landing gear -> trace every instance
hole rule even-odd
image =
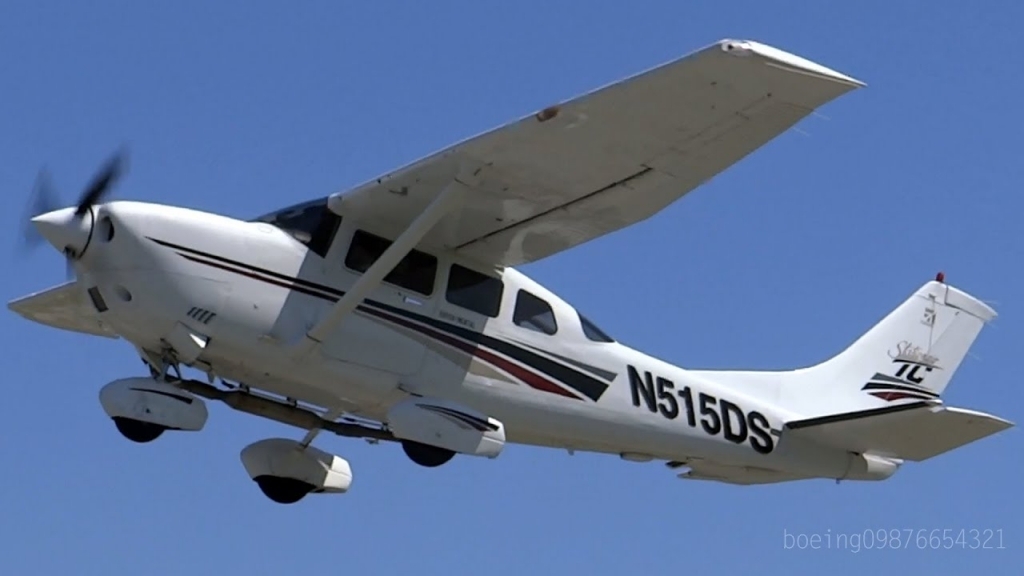
[[[315,490],[315,486],[297,479],[267,475],[262,475],[253,479],[265,496],[276,503],[283,504],[291,504],[296,503],[306,496],[306,495]]]
[[[405,454],[415,463],[421,466],[428,467],[438,467],[450,461],[456,455],[453,451],[409,440],[402,440],[401,443]]]
[[[168,428],[156,424],[118,416],[111,418],[119,432],[126,438],[137,443],[147,443],[156,440]]]
[[[273,501],[282,504],[292,504],[301,500],[309,493],[343,493],[348,491],[352,482],[352,471],[347,461],[337,456],[289,439],[273,438],[251,444],[242,450],[241,459],[246,471],[266,496]]]
[[[104,410],[124,437],[136,443],[147,443],[155,440],[168,430],[189,431],[198,431],[203,428],[208,417],[207,409],[203,400],[164,381],[148,378],[139,377],[116,380],[103,387],[100,392],[100,401]]]

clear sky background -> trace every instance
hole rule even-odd
[[[64,264],[52,249],[18,257],[15,243],[36,172],[46,163],[66,202],[71,203],[100,164],[122,143],[131,147],[132,167],[115,196],[192,207],[246,218],[354,185],[466,137],[727,37],[753,38],[796,53],[868,82],[868,88],[847,95],[650,221],[524,268],[623,342],[686,367],[788,368],[817,362],[841,349],[941,269],[950,282],[994,304],[1001,315],[981,336],[947,392],[947,402],[1024,422],[1019,364],[1024,337],[1021,128],[1024,57],[1018,38],[1024,3],[881,2],[405,2],[127,1],[8,1],[0,5],[0,204],[9,236],[0,288],[5,301],[64,281]],[[149,446],[123,440],[98,406],[98,389],[112,379],[144,373],[129,345],[48,329],[6,312],[0,319],[5,365],[0,413],[0,574],[586,574],[787,573],[876,574],[931,570],[944,574],[1021,566],[1024,535],[1020,495],[1022,445],[1017,428],[925,463],[907,465],[886,483],[816,482],[748,488],[680,480],[662,466],[511,445],[494,461],[462,457],[431,471],[410,463],[399,448],[322,435],[316,444],[350,459],[356,475],[351,493],[282,507],[267,500],[243,471],[238,452],[252,440],[301,432],[213,404],[208,427],[200,434],[169,434]],[[920,550],[915,542],[898,550],[786,549],[785,534],[854,534],[907,529],[1002,530],[1002,550]]]

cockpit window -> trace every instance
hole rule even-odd
[[[578,313],[584,335],[591,341],[610,343],[615,341],[594,324],[579,312]]]
[[[292,206],[276,212],[259,217],[252,221],[269,223],[288,233],[321,257],[325,257],[341,223],[341,218],[327,208],[327,198],[316,200]]]

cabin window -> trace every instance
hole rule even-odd
[[[544,300],[524,290],[518,291],[513,317],[513,323],[518,326],[550,335],[556,334],[557,325],[554,313],[550,305]]]
[[[384,278],[385,282],[428,296],[432,295],[437,269],[437,257],[413,249]],[[393,242],[362,230],[355,230],[345,261],[345,265],[356,272],[363,273],[375,262]]]
[[[325,258],[343,219],[327,208],[327,199],[323,198],[318,200],[297,205],[257,218],[256,221],[270,224],[286,232],[313,252]]]
[[[491,317],[497,317],[503,292],[504,284],[500,279],[480,273],[454,263],[450,270],[446,293],[446,301],[466,309]]]
[[[601,330],[581,313],[577,312],[581,323],[582,330],[586,338],[592,341],[598,342],[611,343],[615,341]]]

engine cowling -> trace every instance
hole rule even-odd
[[[272,438],[252,443],[241,451],[241,460],[248,474],[259,486],[266,496],[278,503],[293,503],[310,493],[345,493],[351,486],[353,476],[351,467],[345,459],[310,446],[303,448],[300,443],[290,439]]]
[[[165,382],[142,377],[114,380],[100,390],[100,402],[104,410],[121,428],[124,421],[149,425],[156,430],[200,431],[204,426],[208,417],[208,411],[204,401],[188,392]]]
[[[411,397],[393,406],[387,414],[387,425],[397,438],[446,449],[458,453],[494,458],[499,455],[505,443],[504,425],[499,421],[467,407],[441,399],[425,397]]]

